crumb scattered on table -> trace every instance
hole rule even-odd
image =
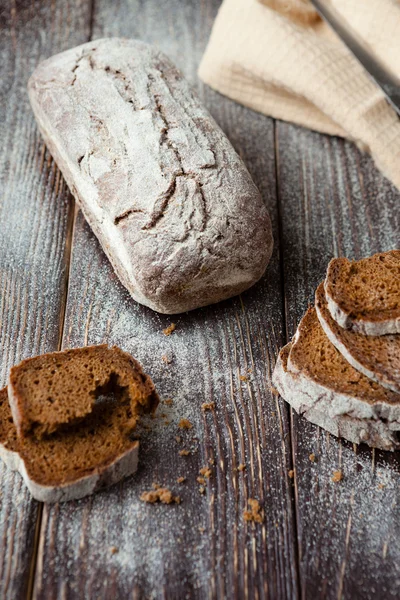
[[[201,476],[197,477],[197,482],[201,484],[205,484],[205,480],[204,477],[199,477]]]
[[[333,472],[332,481],[336,483],[336,482],[340,482],[343,478],[343,475],[341,470],[338,470]]]
[[[173,400],[172,398],[168,398],[164,400],[163,399],[163,404],[170,406],[173,404]]]
[[[239,377],[240,381],[246,382],[247,380],[248,382],[248,377],[245,375],[240,375]]]
[[[206,478],[208,478],[211,476],[212,472],[212,471],[209,467],[205,466],[206,467],[202,467],[199,471],[200,475],[201,475]]]
[[[186,449],[183,449],[179,451],[179,455],[182,456],[187,456],[191,454],[191,452],[190,451]]]
[[[314,463],[316,459],[316,457],[314,453],[311,453],[309,456],[309,460]]]
[[[205,527],[199,526],[198,529],[201,534],[205,532]]]
[[[382,490],[383,488],[384,490],[385,486],[383,483],[379,483],[381,484],[378,484],[378,489]]]
[[[237,466],[237,470],[241,472],[245,470],[246,469],[246,465],[244,463],[240,463],[238,467]]]
[[[213,410],[215,406],[215,402],[209,402],[207,403],[203,403],[201,406],[202,410],[205,411],[209,410]]]
[[[193,424],[187,419],[181,419],[179,422],[178,427],[184,429],[191,429],[193,428]]]
[[[178,477],[177,479],[177,483],[182,483],[186,481],[186,477],[180,476],[182,477]]]
[[[289,478],[293,479],[294,475],[294,470],[289,470],[288,473]]]
[[[200,494],[204,494],[205,492],[205,488],[204,486],[200,486],[199,489]]]
[[[271,393],[276,396],[279,396],[279,391],[273,386],[271,386],[270,389]]]
[[[179,436],[175,436],[175,439],[177,443],[181,443],[182,442],[182,438]]]
[[[119,549],[115,546],[111,546],[110,549],[109,548],[111,554],[115,554],[118,553]]]
[[[145,502],[153,504],[157,502],[160,502],[164,504],[168,504],[175,503],[180,504],[181,500],[179,496],[174,496],[170,490],[166,488],[160,487],[155,488],[155,489],[142,493],[139,499]],[[153,484],[153,489],[156,484]]]
[[[249,521],[259,523],[263,523],[263,516],[260,505],[258,500],[249,498],[248,503],[250,509],[243,512],[243,516],[245,521]]]
[[[171,323],[167,328],[163,330],[164,335],[168,336],[172,334],[172,333],[176,328],[176,327],[175,323]]]
[[[173,361],[166,355],[162,355],[161,357],[162,361],[166,364],[169,364]]]

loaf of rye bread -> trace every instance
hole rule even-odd
[[[329,311],[323,283],[318,286],[315,296],[315,306],[320,323],[325,333],[334,346],[340,351],[343,356],[352,366],[383,386],[400,394],[400,335],[396,334],[379,336],[367,336],[352,330],[343,329],[333,318]]]
[[[119,481],[137,470],[139,442],[133,436],[139,414],[154,411],[158,403],[158,397],[152,382],[133,358],[119,349],[103,345],[49,354],[26,360],[14,368],[8,390],[12,390],[12,400],[5,387],[0,393],[0,456],[9,467],[20,472],[34,498],[47,502],[65,501],[80,498]],[[18,429],[12,414],[17,415]],[[48,403],[49,393],[53,401]]]
[[[356,261],[351,261],[346,258],[335,258],[329,264],[325,281],[325,292],[329,309],[333,317],[342,328],[349,329],[365,335],[377,336],[400,333],[400,250],[393,250]]]
[[[255,283],[264,274],[273,246],[270,221],[265,205],[246,168],[221,130],[190,88],[182,75],[164,54],[143,42],[123,39],[101,39],[77,47],[50,58],[39,65],[31,77],[28,86],[30,101],[41,133],[80,207],[122,282],[136,301],[162,313],[178,313],[219,301],[240,293]]]

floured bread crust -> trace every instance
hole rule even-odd
[[[346,258],[335,258],[329,264],[324,285],[329,310],[332,316],[342,328],[349,329],[365,335],[377,336],[400,333],[400,250],[394,250],[387,252],[381,253],[356,261],[351,261]]]
[[[79,445],[76,435],[67,432],[56,434],[48,439],[39,441],[28,438],[18,438],[8,401],[7,387],[0,391],[0,457],[8,468],[19,472],[33,497],[38,501],[47,502],[58,502],[81,498],[113,484],[136,472],[138,463],[139,441],[130,440],[128,436],[121,437],[118,449],[109,451],[103,449],[103,458],[98,465],[83,465],[79,471],[75,466],[83,449]],[[43,458],[51,459],[52,450],[59,454],[54,460],[53,472],[48,472]],[[86,436],[92,427],[102,428],[102,424],[96,423],[92,421],[82,428],[81,433]],[[87,439],[86,452],[90,454],[90,439]],[[67,458],[60,462],[60,448]],[[103,425],[103,435],[107,423]]]
[[[192,91],[182,75],[164,54],[143,42],[121,39],[101,39],[77,47],[52,57],[39,65],[30,79],[28,87],[30,100],[41,133],[80,207],[122,282],[135,300],[161,313],[179,313],[222,300],[242,292],[258,281],[263,274],[270,258],[273,244],[270,221],[265,205],[246,168],[226,137]]]
[[[396,450],[400,448],[400,422],[376,418],[358,418],[353,416],[350,403],[348,412],[343,411],[345,403],[338,393],[300,373],[292,373],[288,367],[288,358],[293,344],[289,344],[280,351],[273,375],[273,382],[282,397],[293,407],[295,411],[303,416],[309,421],[323,428],[335,436],[344,438],[353,443],[366,443],[371,446],[385,450]]]

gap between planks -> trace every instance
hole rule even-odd
[[[277,240],[279,251],[278,253],[280,274],[282,306],[282,315],[285,344],[289,342],[288,336],[286,292],[285,286],[284,269],[283,235],[280,187],[279,156],[278,148],[277,123],[274,118],[273,124],[274,160],[275,171],[276,199],[278,225],[277,230],[278,240]],[[295,538],[295,545],[294,549],[296,566],[295,567],[298,575],[297,580],[297,592],[298,598],[302,598],[300,566],[300,555],[301,549],[299,543],[297,510],[298,512],[298,500],[297,479],[295,465],[293,434],[294,429],[293,410],[286,405],[284,409],[288,412],[289,432],[290,466],[294,473],[292,483],[290,487],[293,510],[293,523]]]
[[[61,350],[65,324],[65,318],[68,295],[73,239],[78,208],[74,199],[60,171],[56,165],[57,173],[63,189],[64,187],[69,197],[69,203],[67,229],[64,254],[65,260],[65,273],[64,278],[65,284],[60,313],[59,326],[59,332],[57,345],[57,349]],[[34,592],[34,588],[38,559],[39,550],[42,526],[43,508],[43,503],[39,503],[35,526],[35,531],[32,555],[27,586],[27,600],[32,600]],[[86,41],[90,42],[92,38],[95,9],[95,0],[90,0],[89,33]],[[43,141],[44,151],[45,153],[45,146]]]

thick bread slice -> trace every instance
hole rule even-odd
[[[20,473],[33,497],[41,502],[58,502],[81,498],[102,488],[114,484],[137,471],[139,442],[131,439],[133,425],[129,404],[112,401],[105,405],[96,407],[95,411],[81,422],[42,440],[37,440],[31,437],[18,438],[8,402],[7,389],[0,390],[0,457],[9,468]]]
[[[326,335],[332,343],[352,366],[374,381],[391,390],[400,393],[400,335],[396,334],[381,336],[367,336],[354,331],[341,328],[333,318],[328,308],[323,283],[321,283],[316,290],[315,299],[315,306],[320,323]]]
[[[28,87],[31,104],[41,133],[79,205],[123,284],[137,301],[161,313],[179,313],[222,300],[242,292],[261,278],[270,259],[273,244],[270,221],[265,205],[246,168],[226,137],[170,60],[158,50],[142,42],[124,39],[99,39],[54,56],[39,65],[30,79]]]
[[[143,371],[141,365],[130,355],[117,347],[110,348],[106,345],[99,345],[45,354],[25,360],[10,370],[8,389],[9,400],[18,435],[34,434],[38,438],[54,432],[62,425],[78,421],[91,413],[102,395],[112,392],[119,398],[129,400],[133,419],[140,413],[154,411],[158,403],[158,398],[153,382]]]
[[[328,266],[325,282],[325,292],[329,309],[333,317],[341,327],[353,330],[362,334],[375,336],[400,333],[400,249],[377,254],[358,261],[350,261],[345,258],[332,259]]]
[[[287,367],[287,363],[292,344],[287,344],[280,352],[273,374],[273,382],[280,394],[294,409],[298,413],[302,415],[309,421],[323,428],[335,436],[344,438],[353,443],[366,443],[373,447],[385,450],[395,450],[400,448],[400,423],[396,422],[387,423],[379,419],[359,419],[346,414],[336,414],[332,401],[332,391],[317,382],[312,382],[302,375],[290,372]]]
[[[310,308],[300,322],[294,338],[288,361],[288,370],[303,379],[302,384],[312,398],[318,399],[318,410],[329,406],[331,415],[347,415],[359,419],[368,419],[381,420],[388,423],[400,423],[400,394],[391,391],[372,380],[351,366],[329,340],[325,334],[319,322],[315,308]],[[321,387],[325,390],[322,398],[320,393]]]

